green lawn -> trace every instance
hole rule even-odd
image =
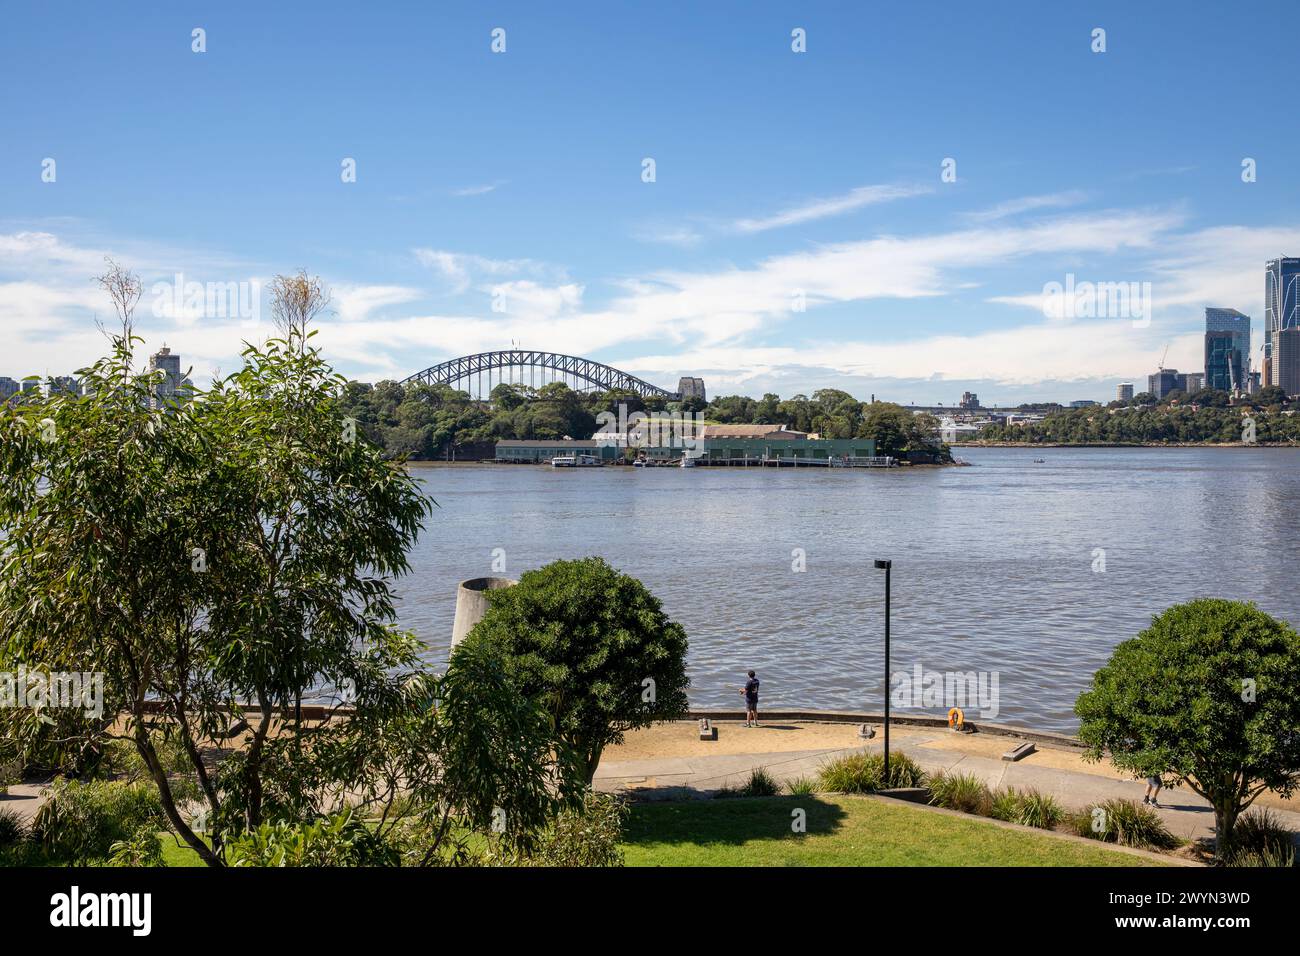
[[[635,804],[624,833],[627,866],[1143,866],[1160,865],[1145,858],[1047,836],[1000,827],[978,819],[962,819],[934,813],[903,803],[884,802],[860,797],[821,795]],[[792,810],[806,810],[806,833],[792,833]]]
[[[860,797],[820,795],[633,804],[625,830],[624,848],[627,866],[1152,866],[1159,862],[1105,848],[996,826],[978,818],[957,818],[925,811],[901,802],[884,802]],[[196,853],[162,833],[165,863],[169,866],[202,866]],[[791,830],[793,809],[806,810],[806,832],[798,835]]]

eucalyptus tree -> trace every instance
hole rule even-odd
[[[83,395],[59,394],[0,409],[0,461],[7,479],[0,488],[0,630],[4,659],[31,668],[102,675],[104,712],[121,718],[109,728],[89,720],[77,732],[132,740],[157,786],[171,827],[209,864],[220,865],[223,832],[259,826],[264,816],[265,751],[271,736],[298,737],[301,697],[322,685],[344,687],[361,708],[402,693],[404,674],[414,670],[418,644],[395,628],[390,578],[402,574],[429,504],[411,477],[357,433],[337,407],[342,385],[299,326],[284,337],[244,350],[244,366],[203,393],[184,393],[162,408],[153,399],[158,373],[132,371],[134,337],[114,337],[112,354],[82,372]],[[158,736],[175,736],[189,756],[203,801],[197,821],[185,812],[158,754]],[[12,724],[15,734],[38,734],[49,715],[30,709]],[[215,741],[232,752],[217,774],[205,753]]]

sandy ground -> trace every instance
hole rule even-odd
[[[851,750],[881,742],[880,727],[876,723],[877,736],[869,742],[858,737],[858,724],[827,722],[797,721],[776,722],[746,729],[741,721],[716,721],[718,740],[700,741],[695,720],[656,725],[628,733],[623,745],[607,748],[602,757],[602,766],[631,761],[752,754],[772,754],[815,751]],[[891,747],[899,751],[938,750],[996,759],[1022,741],[1014,737],[991,734],[960,734],[945,729],[891,726]],[[1038,744],[1035,752],[1019,761],[1019,765],[1080,773],[1134,784],[1140,796],[1142,786],[1130,774],[1115,769],[1110,761],[1088,762],[1077,752]],[[1259,796],[1255,804],[1300,813],[1300,799],[1284,800],[1271,792]],[[1179,791],[1165,791],[1168,798]]]

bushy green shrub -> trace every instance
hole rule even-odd
[[[24,840],[27,834],[27,829],[21,817],[15,810],[8,808],[0,808],[0,849],[8,849],[14,847]]]
[[[1033,789],[1021,791],[1009,787],[992,790],[974,775],[942,773],[930,778],[928,785],[931,792],[931,804],[959,811],[1042,829],[1053,829],[1065,816],[1064,811],[1054,799]]]
[[[871,753],[852,753],[831,760],[820,769],[818,775],[819,788],[824,791],[850,793],[873,793],[885,789],[922,786],[926,775],[916,763],[904,754],[891,754],[889,780],[885,781],[883,755]]]
[[[1274,851],[1267,850],[1258,852],[1238,851],[1227,861],[1226,865],[1230,867],[1245,868],[1290,868],[1296,865],[1295,849],[1292,847]]]
[[[807,795],[814,794],[817,789],[817,779],[805,776],[801,776],[787,782],[786,787],[787,792],[792,795]]]
[[[1235,850],[1227,863],[1233,866],[1290,867],[1295,865],[1295,834],[1283,825],[1279,816],[1267,808],[1256,808],[1239,817],[1234,828]]]
[[[755,797],[779,795],[781,789],[779,784],[771,775],[765,767],[759,767],[752,770],[750,778],[744,787],[745,795]]]
[[[156,867],[164,865],[161,841],[153,825],[145,824],[138,828],[128,839],[115,842],[110,848],[108,859],[109,865],[115,867]]]
[[[13,747],[0,744],[0,795],[6,794],[10,785],[20,783],[22,778],[22,761]]]
[[[1014,823],[1019,813],[1020,807],[1020,796],[1013,788],[1002,788],[992,793],[988,815],[995,819]]]
[[[351,810],[344,811],[306,823],[279,822],[262,824],[254,831],[245,831],[225,843],[225,858],[228,865],[236,867],[310,867],[397,866],[400,860],[399,851],[391,843],[376,835],[354,816]]]
[[[152,780],[151,775],[134,742],[130,740],[114,739],[105,746],[103,759],[100,768],[104,773],[132,780]],[[194,769],[183,743],[177,733],[165,734],[156,731],[151,734],[152,743],[163,770],[170,776],[178,774],[193,775]]]
[[[143,825],[163,830],[167,823],[157,791],[148,784],[93,780],[84,783],[59,777],[45,791],[45,800],[32,823],[32,834],[49,856],[57,860],[84,861],[104,858],[109,854],[114,843],[130,839]]]
[[[556,867],[614,867],[623,865],[623,854],[619,844],[622,838],[623,824],[627,811],[626,804],[611,795],[591,791],[587,793],[581,807],[562,811],[543,833],[535,846],[527,852],[513,851],[491,857],[489,861],[498,865]]]
[[[1103,841],[1137,848],[1163,850],[1172,849],[1180,845],[1181,841],[1171,833],[1155,811],[1132,800],[1111,799],[1099,804],[1090,806],[1083,811],[1070,817],[1071,826],[1080,835]]]
[[[994,797],[987,785],[973,775],[957,773],[940,773],[930,778],[928,784],[931,794],[930,804],[953,810],[982,815],[992,815]]]
[[[1049,795],[1045,795],[1033,789],[1017,793],[1016,814],[1011,821],[1022,825],[1044,829],[1053,829],[1064,817],[1064,810],[1056,800]]]
[[[763,797],[780,795],[781,790],[780,785],[763,766],[752,770],[750,778],[740,785],[725,785],[715,791],[714,797],[721,798]]]

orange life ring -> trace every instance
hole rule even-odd
[[[961,709],[954,706],[948,712],[948,726],[954,729],[961,730],[964,725],[964,715]]]

